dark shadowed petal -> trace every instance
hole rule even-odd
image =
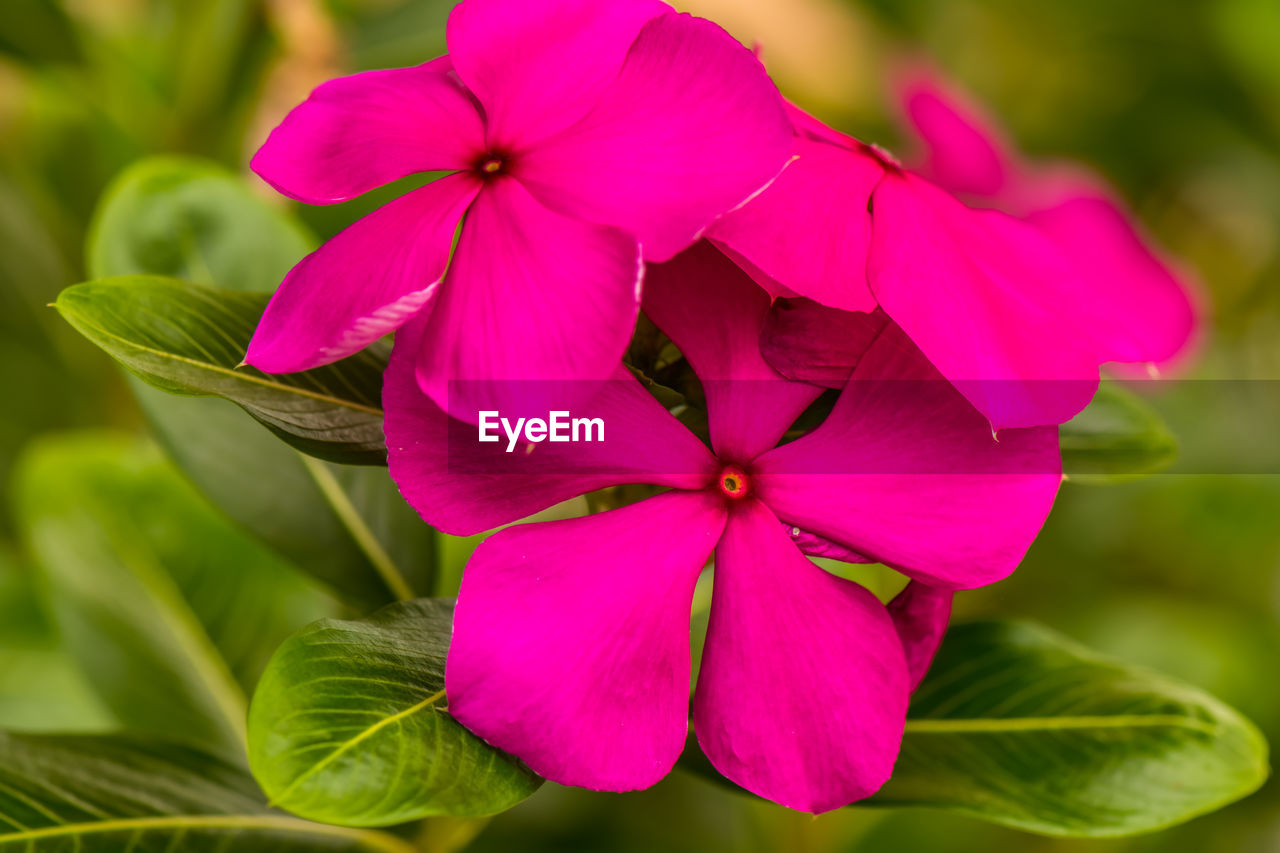
[[[910,678],[910,689],[914,691],[926,674],[946,631],[951,612],[954,593],[950,590],[931,586],[913,579],[887,606],[903,646]]]
[[[901,645],[885,607],[865,588],[823,571],[801,555],[765,505],[750,499],[734,508],[717,549],[710,621],[694,702],[694,729],[702,749],[718,771],[747,790],[791,808],[818,814],[873,794],[889,778],[904,731],[909,679]]]
[[[821,392],[815,386],[787,381],[762,360],[759,345],[760,331],[770,304],[768,295],[717,249],[703,240],[668,263],[649,265],[644,300],[644,311],[690,361],[706,392],[712,444],[719,456],[743,463],[774,446],[793,421]]]
[[[600,419],[600,427],[584,426],[577,443],[520,443],[508,453],[509,439],[501,428],[488,431],[499,436],[499,441],[480,443],[477,425],[450,418],[420,390],[414,373],[423,321],[416,321],[400,331],[384,381],[385,426],[390,473],[407,501],[433,526],[453,535],[470,535],[524,518],[569,498],[614,485],[644,483],[690,489],[704,487],[717,470],[707,447],[647,393],[622,365],[618,365],[615,378],[604,383],[587,408],[570,415]]]
[[[793,525],[783,523],[784,531],[795,545],[807,556],[826,558],[853,564],[863,564],[875,562],[869,558],[841,544],[801,529]]]
[[[434,401],[455,416],[474,423],[480,410],[497,410],[509,415],[545,415],[549,405],[574,408],[598,391],[598,383],[613,376],[635,325],[643,267],[635,240],[615,229],[566,218],[542,206],[514,180],[503,178],[490,182],[469,210],[449,272],[424,333],[417,379]]]
[[[823,306],[807,299],[779,299],[774,302],[767,316],[761,336],[761,352],[767,363],[787,378],[835,389],[843,388],[860,359],[890,321],[881,309],[871,313],[842,311]]]
[[[602,95],[600,104],[579,123],[521,155],[513,165],[514,173],[547,205],[569,215],[620,227],[640,239],[647,261],[665,261],[691,244],[716,217],[738,205],[776,176],[790,156],[792,133],[776,89],[753,54],[713,23],[686,15],[666,15],[649,22],[642,30],[615,82]]]
[[[707,233],[713,241],[730,249],[794,293],[825,305],[848,310],[871,311],[876,303],[866,283],[866,263],[871,224],[868,200],[884,172],[879,162],[869,155],[797,136],[794,158],[770,186],[748,203],[718,220]]]
[[[535,772],[558,783],[614,791],[647,788],[669,773],[686,739],[690,669],[689,617],[695,581],[724,527],[724,503],[707,492],[678,492],[661,495],[621,509],[579,519],[517,526],[497,533],[478,548],[467,567],[455,611],[453,636],[446,668],[448,712],[486,741],[523,759]]]
[[[268,373],[287,373],[309,369],[350,355],[402,325],[432,300],[448,265],[454,234],[465,210],[479,192],[480,182],[465,173],[443,178],[387,204],[345,229],[295,266],[285,278],[266,309],[247,351],[246,362]]]
[[[861,361],[829,417],[818,429],[755,460],[756,493],[783,521],[846,546],[912,576],[950,589],[980,586],[1003,578],[1015,568],[1047,517],[1061,480],[1057,430],[1049,427],[1004,431],[996,441],[985,421],[948,382],[944,381],[898,328],[890,324]]]
[[[446,72],[442,58],[418,67],[369,71],[328,81],[314,90],[307,100],[291,111],[254,156],[251,165],[255,172],[280,192],[307,204],[326,204],[346,200],[414,172],[468,169],[485,152],[484,125],[475,105],[454,76]]]
[[[483,105],[488,121],[489,142],[494,148],[507,151],[527,146],[576,122],[599,100],[602,91],[613,81],[642,26],[652,18],[672,11],[666,3],[650,0],[465,0],[454,7],[447,24],[447,42],[458,74]]]
[[[995,211],[973,211],[928,182],[905,173],[887,174],[875,192],[869,275],[872,291],[887,314],[902,327],[943,375],[954,382],[996,429],[1064,423],[1085,407],[1096,389],[1102,350],[1095,337],[1094,318],[1104,307],[1083,281],[1079,268],[1036,228]]]

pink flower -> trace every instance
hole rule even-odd
[[[909,691],[923,674],[945,627],[952,590],[990,583],[1012,572],[1045,519],[1061,480],[1055,429],[1014,430],[995,442],[985,421],[891,324],[882,328],[823,425],[792,442],[777,443],[821,389],[783,379],[762,360],[758,342],[771,299],[725,257],[705,242],[648,272],[644,310],[688,358],[706,390],[711,450],[620,367],[589,407],[607,425],[603,443],[530,444],[513,452],[477,441],[476,427],[450,418],[422,393],[412,376],[418,321],[399,334],[384,390],[390,469],[402,492],[429,523],[450,534],[472,534],[517,520],[568,498],[612,485],[647,482],[669,490],[638,503],[585,518],[519,525],[496,532],[477,549],[463,576],[446,673],[449,712],[470,729],[556,782],[599,789],[626,790],[650,786],[668,773],[685,745],[690,679],[689,612],[696,578],[714,552],[715,580],[710,623],[691,715],[699,743],[715,767],[739,785],[792,808],[819,813],[870,795],[889,778],[902,737]],[[804,557],[805,552],[891,565],[913,580],[887,608],[863,588],[826,572]]]
[[[992,205],[1034,225],[1081,266],[1081,277],[1102,291],[1111,310],[1098,312],[1097,325],[1111,324],[1101,334],[1109,344],[1109,360],[1163,366],[1186,355],[1198,331],[1199,294],[1190,276],[1162,257],[1133,222],[1133,217],[1102,178],[1077,164],[1058,162],[1042,165],[1025,163],[982,109],[923,66],[899,77],[897,88],[904,115],[925,146],[917,171],[951,192],[980,204]]]
[[[795,161],[756,199],[714,224],[708,235],[776,296],[805,296],[829,308],[868,312],[880,306],[997,429],[1062,423],[1082,409],[1093,396],[1102,362],[1164,362],[1185,345],[1194,323],[1185,291],[1142,244],[1113,203],[1076,185],[1048,206],[1018,209],[1020,217],[967,207],[936,183],[902,167],[880,150],[839,133],[793,107]],[[935,99],[926,106],[917,93],[912,112],[934,143],[925,165],[934,179],[963,192],[994,192],[1010,183],[1010,168],[994,138],[962,131]]]
[[[295,267],[276,292],[249,347],[246,361],[268,372],[300,371],[350,355],[417,316],[422,320],[417,380],[435,401],[455,412],[498,407],[504,401],[448,398],[450,380],[603,380],[609,376],[629,340],[639,305],[644,260],[664,261],[692,243],[711,221],[773,178],[788,158],[790,130],[777,91],[752,53],[709,21],[675,13],[658,0],[550,0],[464,0],[450,14],[447,32],[450,55],[416,67],[362,73],[324,83],[277,127],[252,161],[254,170],[283,194],[314,205],[342,201],[411,173],[440,170],[453,173],[395,200],[345,230]],[[510,382],[476,382],[470,389],[511,389]]]

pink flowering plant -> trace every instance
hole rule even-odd
[[[416,65],[329,79],[287,113],[252,157],[251,170],[280,194],[309,206],[343,203],[385,186],[381,204],[322,244],[235,177],[191,161],[153,159],[124,174],[99,211],[91,281],[63,291],[56,307],[75,328],[126,366],[150,423],[177,466],[245,538],[310,572],[330,597],[320,620],[276,638],[245,715],[174,667],[153,716],[173,726],[134,725],[135,708],[117,709],[128,729],[199,741],[213,819],[190,837],[214,845],[232,814],[248,849],[416,851],[448,820],[494,816],[533,795],[544,781],[613,793],[649,788],[676,771],[814,815],[853,805],[928,806],[1049,835],[1105,836],[1141,833],[1182,821],[1249,794],[1266,776],[1266,744],[1246,718],[1204,692],[1088,652],[1049,630],[1015,619],[951,624],[953,599],[1009,577],[1033,545],[1065,482],[1137,479],[1169,463],[1171,437],[1120,377],[1170,375],[1193,358],[1205,315],[1196,285],[1142,230],[1111,188],[1081,167],[1027,164],[978,106],[921,64],[888,79],[916,151],[901,157],[828,126],[784,99],[756,53],[715,24],[651,0],[462,0],[447,17],[447,54]],[[201,273],[174,277],[159,251],[125,251],[109,241],[127,218],[191,204],[197,190],[222,200],[195,213],[214,226]],[[164,813],[137,806],[140,840],[168,843]],[[182,234],[163,228],[150,242],[182,255]],[[274,497],[248,500],[255,482]]]

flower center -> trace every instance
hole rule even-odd
[[[724,467],[718,476],[717,484],[722,493],[728,498],[736,500],[745,497],[749,492],[749,479],[747,473],[742,467],[735,464],[731,464]]]
[[[481,157],[476,164],[476,169],[482,177],[486,178],[496,176],[501,174],[505,171],[507,164],[506,158],[497,154],[488,153]]]

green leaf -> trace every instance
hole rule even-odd
[[[1174,462],[1178,452],[1177,441],[1158,414],[1147,404],[1115,382],[1103,382],[1091,404],[1073,419],[1060,427],[1060,442],[1064,472],[1073,482],[1107,483],[1134,479],[1160,471]]]
[[[32,572],[8,559],[0,551],[0,651],[0,727],[11,730],[80,732],[109,730],[118,724],[102,704],[61,643],[53,627],[46,618],[32,581]]]
[[[22,459],[15,496],[29,547],[40,567],[46,603],[63,638],[101,698],[123,725],[134,730],[184,738],[199,738],[229,755],[244,756],[245,687],[255,682],[271,650],[300,625],[332,611],[332,607],[292,569],[216,515],[154,449],[126,437],[90,434],[43,440]]]
[[[361,621],[321,620],[287,640],[276,654],[255,693],[250,714],[250,765],[273,804],[310,819],[351,826],[389,825],[435,815],[478,816],[501,812],[533,793],[541,781],[517,760],[490,747],[451,718],[444,707],[444,667],[451,630],[453,602],[436,598],[394,604]]]
[[[81,50],[76,38],[74,26],[60,4],[39,0],[7,0],[5,8],[6,26],[0,28],[0,50],[35,64],[71,63],[81,59]]]
[[[1203,692],[1150,673],[1106,660],[1047,630],[1028,624],[991,622],[952,627],[929,674],[912,699],[906,734],[892,779],[869,803],[936,807],[1035,832],[1067,836],[1120,836],[1155,830],[1219,808],[1256,790],[1268,776],[1267,745],[1257,730],[1238,713]]]
[[[247,419],[242,412],[222,400],[207,398],[176,398],[134,379],[134,393],[168,454],[209,500],[247,530],[360,609],[368,609],[429,591],[435,567],[435,533],[402,498],[384,467],[334,465],[299,454]]]
[[[221,290],[158,277],[128,276],[87,282],[63,290],[54,305],[72,326],[149,384],[171,393],[231,399],[284,440],[312,456],[353,464],[385,464],[385,443],[382,431],[381,376],[389,352],[377,345],[340,362],[302,373],[272,376],[250,367],[238,367],[268,296]]]
[[[155,433],[172,458],[212,502],[249,531],[363,609],[429,593],[435,564],[435,534],[403,501],[385,470],[336,466],[302,458],[221,399],[172,396],[135,380],[132,388]],[[192,159],[156,158],[140,162],[120,176],[100,207],[88,246],[91,274],[97,278],[137,274],[179,275],[235,291],[270,291],[315,241],[291,216],[266,206],[240,178],[211,163]]]
[[[193,158],[159,157],[140,160],[117,177],[100,202],[88,237],[87,266],[93,278],[149,274],[175,278],[242,291],[273,291],[291,267],[315,246],[315,238],[295,220],[269,205],[237,176],[214,163]]]
[[[266,809],[252,779],[242,770],[195,749],[175,744],[148,742],[132,736],[43,736],[0,733],[0,851],[55,853],[221,853],[228,850],[261,853],[413,853],[417,848],[387,833],[318,825]]]

